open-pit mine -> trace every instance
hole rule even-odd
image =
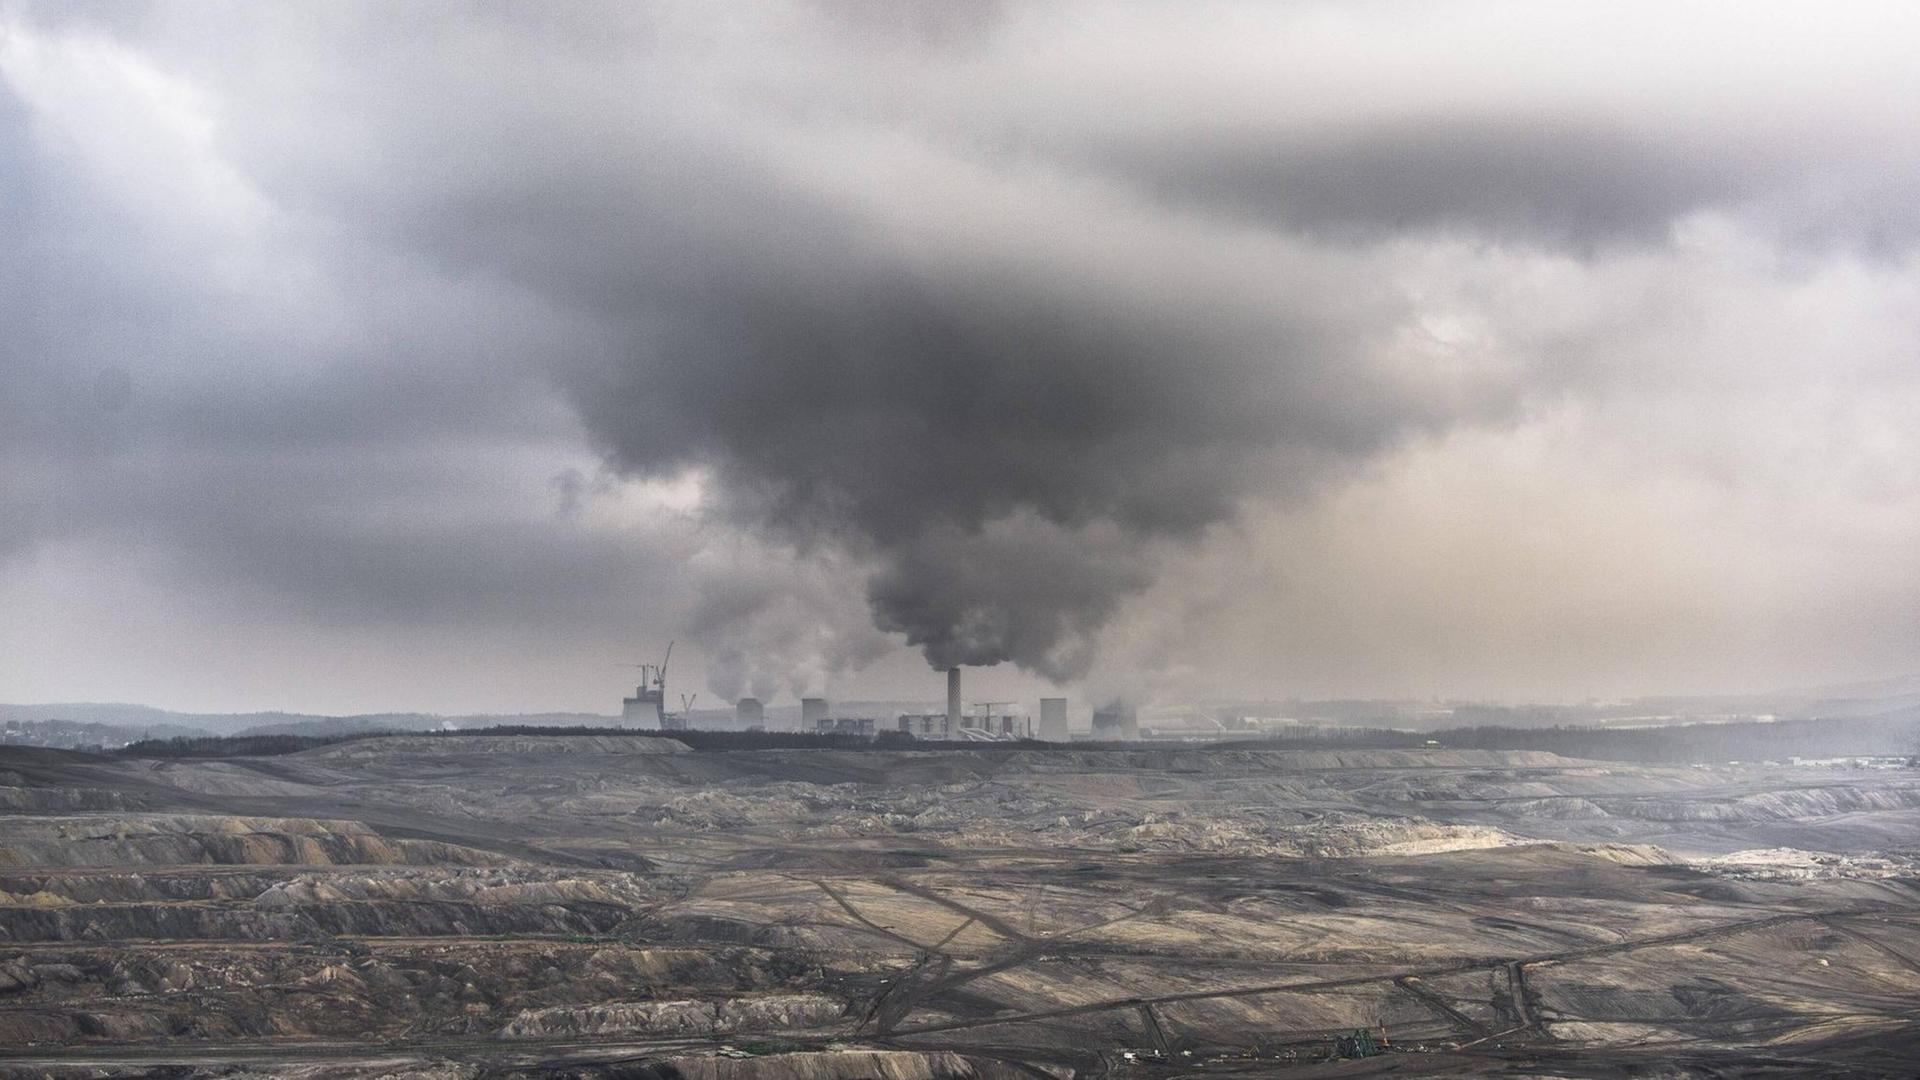
[[[282,756],[146,759],[0,747],[0,1074],[12,1076],[618,1076],[799,1080],[1121,1076],[1912,1076],[1920,1065],[1920,778],[1910,770],[1643,767],[1524,752],[1031,748],[693,751],[666,736],[417,736],[354,739]]]

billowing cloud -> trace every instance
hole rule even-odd
[[[262,604],[338,626],[425,626],[453,642],[538,623],[572,648],[691,637],[715,692],[818,689],[905,644],[934,665],[1011,663],[1054,683],[1159,667],[1248,688],[1297,678],[1327,692],[1451,685],[1409,669],[1452,665],[1476,691],[1575,689],[1583,659],[1626,688],[1644,658],[1606,643],[1767,617],[1771,630],[1666,679],[1716,685],[1793,648],[1798,601],[1715,597],[1670,576],[1706,525],[1590,472],[1625,455],[1649,484],[1739,492],[1726,558],[1782,569],[1788,543],[1827,553],[1862,612],[1898,611],[1913,583],[1869,555],[1920,522],[1910,491],[1856,479],[1912,474],[1919,141],[1901,105],[1920,89],[1907,6],[1613,5],[1605,16],[1543,4],[759,6],[720,17],[697,4],[529,11],[480,6],[396,15],[382,8],[0,8],[0,164],[9,178],[0,407],[0,555],[32,594],[34,567],[99,550],[141,551],[145,587],[208,598],[257,622]],[[1539,680],[1539,633],[1496,662],[1408,646],[1390,586],[1432,535],[1524,562],[1543,520],[1557,522],[1567,597],[1615,596],[1623,566],[1649,568],[1644,597],[1600,605]],[[1462,613],[1446,635],[1498,641],[1517,616],[1487,579],[1430,568],[1416,602]],[[1816,619],[1833,648],[1807,675],[1901,664],[1881,643],[1911,627],[1877,614],[1851,628]],[[1506,476],[1436,511],[1410,477]],[[1816,536],[1758,527],[1818,495],[1833,525]]]

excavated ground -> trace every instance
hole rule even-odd
[[[1493,752],[1020,751],[693,753],[659,738],[437,738],[359,740],[289,757],[153,762],[0,747],[0,1076],[624,1076],[823,1080],[1194,1074],[1479,1076],[1912,1076],[1920,1066],[1920,777],[1911,773],[1647,768]],[[1328,1061],[1335,1034],[1383,1028],[1392,1047],[1385,1060]]]

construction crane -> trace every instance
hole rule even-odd
[[[629,721],[639,720],[644,727],[656,723],[662,728],[668,728],[669,715],[665,709],[666,695],[666,675],[674,644],[671,640],[662,661],[657,665],[645,663],[630,665],[641,670],[641,681],[634,697],[626,700],[622,718]]]
[[[665,682],[667,670],[675,642],[671,641],[660,664],[643,663],[624,665],[639,669],[642,673],[642,690],[649,690],[658,692],[664,702]]]
[[[683,712],[677,715],[668,713],[665,707],[666,697],[665,680],[675,642],[670,640],[669,644],[657,671],[657,685],[660,726],[662,730],[683,731],[688,728],[689,697],[682,694]]]
[[[669,663],[674,642],[670,642],[665,657],[658,665],[648,663],[628,664],[621,666],[639,669],[642,673],[641,690],[652,690],[664,692],[666,671]]]

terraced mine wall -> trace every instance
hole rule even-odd
[[[152,758],[0,752],[0,768],[21,797],[0,815],[0,1076],[102,1068],[102,1075],[359,1075],[403,1066],[419,1076],[617,1075],[786,1077],[1116,1075],[1140,1068],[1281,1069],[1323,1064],[1341,1034],[1385,1025],[1396,1071],[1458,1076],[1739,1068],[1772,1054],[1857,1076],[1901,1076],[1916,1051],[1912,1001],[1920,998],[1920,879],[1895,838],[1920,835],[1920,776],[1753,767],[1659,768],[1492,750],[1039,748],[690,752],[662,739],[515,735],[362,739],[261,758]],[[63,792],[94,792],[91,809],[71,809]]]

